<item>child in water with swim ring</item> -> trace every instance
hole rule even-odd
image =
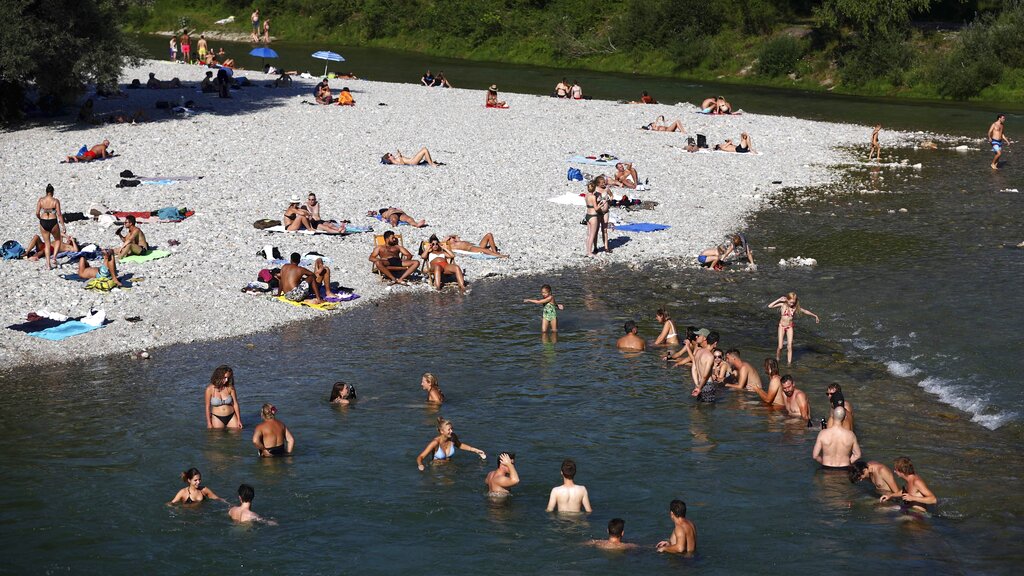
[[[820,321],[819,317],[812,312],[801,307],[796,292],[791,292],[784,296],[780,297],[768,305],[768,308],[781,308],[781,314],[780,321],[778,325],[778,343],[776,357],[778,361],[782,349],[784,337],[787,339],[787,365],[792,364],[792,352],[795,315],[798,311],[814,318],[817,324]]]
[[[557,310],[564,310],[564,306],[555,302],[550,285],[546,284],[541,287],[541,299],[525,299],[523,303],[529,303],[543,305],[542,322],[542,334],[547,332],[550,325],[551,333],[557,333]]]

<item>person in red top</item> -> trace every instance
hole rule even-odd
[[[640,103],[647,104],[657,104],[657,102],[654,98],[649,95],[647,91],[643,91],[641,96]]]

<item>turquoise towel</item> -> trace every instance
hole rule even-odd
[[[102,325],[98,326],[93,326],[77,320],[71,320],[59,325],[36,332],[29,333],[30,336],[36,337],[53,341],[58,341],[98,329],[103,327]]]

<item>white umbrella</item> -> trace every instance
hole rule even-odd
[[[346,61],[344,60],[346,59],[339,54],[333,52],[327,51],[318,51],[312,54],[313,58],[325,60],[325,67],[324,74],[326,77],[327,71],[327,62],[331,61],[340,62]]]

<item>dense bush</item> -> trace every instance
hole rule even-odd
[[[797,65],[805,50],[804,42],[787,35],[783,35],[774,38],[765,43],[759,51],[756,72],[761,75],[772,77],[785,75],[796,70]]]

